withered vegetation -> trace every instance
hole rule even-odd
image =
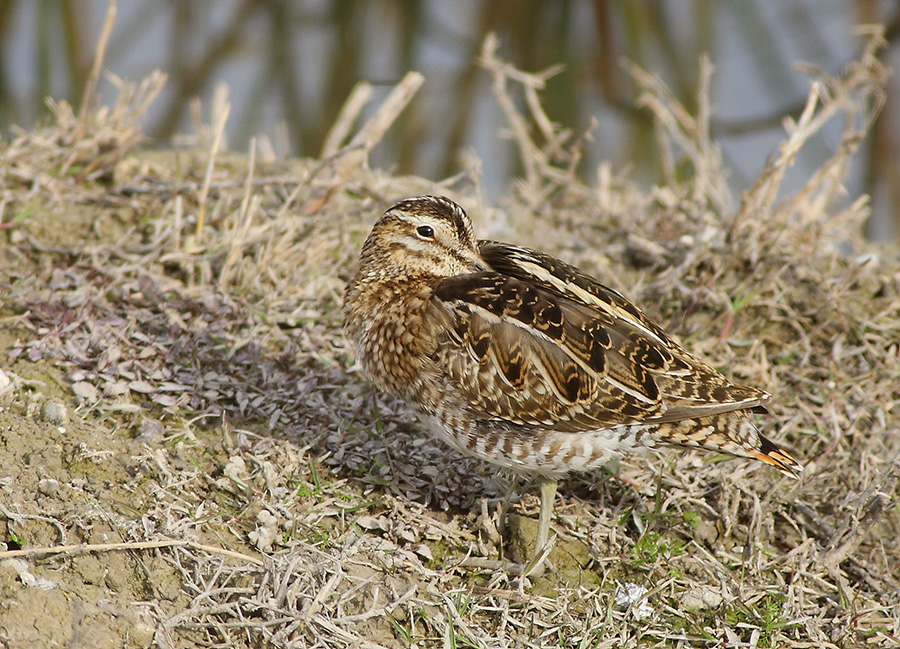
[[[508,646],[819,647],[894,646],[900,638],[900,510],[897,499],[900,442],[900,262],[895,250],[871,247],[860,238],[868,200],[846,196],[841,182],[878,109],[885,72],[876,58],[881,36],[867,31],[858,60],[836,78],[812,71],[808,106],[751,188],[733,197],[726,165],[708,130],[710,65],[705,65],[699,115],[689,115],[654,77],[634,68],[642,103],[655,117],[667,181],[647,192],[605,164],[587,184],[577,175],[585,133],[571,133],[547,119],[539,99],[547,74],[525,74],[497,58],[495,40],[486,42],[481,58],[521,154],[522,177],[495,209],[483,204],[477,161],[463,160],[466,171],[439,183],[368,169],[366,158],[422,81],[410,74],[366,125],[350,137],[367,93],[360,88],[337,120],[322,160],[274,161],[262,142],[247,155],[228,154],[220,136],[228,105],[215,105],[209,124],[167,151],[141,149],[138,123],[164,79],[156,75],[137,86],[120,82],[121,100],[112,108],[54,106],[54,121],[0,142],[0,462],[0,532],[9,550],[0,554],[0,641],[9,646],[289,647]],[[341,291],[376,215],[398,199],[426,192],[449,194],[468,209],[480,234],[542,248],[584,268],[634,299],[695,351],[733,378],[773,392],[773,411],[757,423],[805,462],[805,476],[797,483],[749,462],[690,453],[632,458],[607,473],[574,477],[562,485],[553,526],[559,538],[544,575],[531,581],[472,566],[499,556],[504,476],[431,440],[406,407],[375,392],[356,371],[340,326]],[[820,137],[840,132],[818,171],[790,195],[782,185],[797,150]],[[527,535],[538,499],[526,484],[514,497],[505,543]]]

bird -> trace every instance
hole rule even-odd
[[[802,464],[758,431],[748,413],[764,411],[772,396],[763,390],[734,383],[678,343],[631,301],[586,273],[554,257],[528,248],[476,238],[471,220],[461,206],[447,197],[428,195],[405,199],[383,213],[362,245],[358,267],[344,288],[343,328],[363,372],[377,388],[414,406],[434,435],[459,451],[540,482],[540,507],[535,554],[547,545],[558,480],[570,473],[592,471],[631,453],[670,446],[699,448],[758,460],[791,477],[800,477]]]

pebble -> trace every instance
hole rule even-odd
[[[717,590],[707,587],[699,587],[686,591],[681,597],[680,607],[682,611],[691,612],[718,608],[721,604],[723,600],[722,596]]]
[[[45,496],[54,496],[59,492],[60,484],[57,480],[50,478],[44,478],[39,481],[38,486],[38,491]]]
[[[60,426],[65,425],[68,419],[68,414],[66,406],[62,403],[57,401],[48,401],[42,406],[41,413],[42,420],[55,425]]]
[[[278,518],[273,514],[266,510],[261,510],[257,516],[257,521],[258,525],[256,530],[249,532],[248,536],[250,540],[261,552],[270,553],[273,551],[273,544],[279,537],[277,529]]]

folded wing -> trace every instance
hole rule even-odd
[[[432,307],[438,319],[446,324],[436,352],[438,367],[446,368],[448,388],[462,393],[474,412],[528,426],[573,431],[588,430],[630,423],[666,423],[761,406],[769,399],[764,391],[732,384],[708,365],[690,355],[623,296],[563,262],[537,252],[504,244],[481,242],[481,253],[490,270],[449,278],[438,285]]]

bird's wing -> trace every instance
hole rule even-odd
[[[491,270],[446,279],[436,288],[432,306],[444,332],[435,353],[436,366],[444,370],[449,389],[460,391],[474,412],[528,426],[580,431],[630,423],[664,423],[764,405],[769,395],[757,389],[733,385],[714,369],[687,353],[624,297],[563,262],[535,252],[502,244],[484,243],[481,252]]]

